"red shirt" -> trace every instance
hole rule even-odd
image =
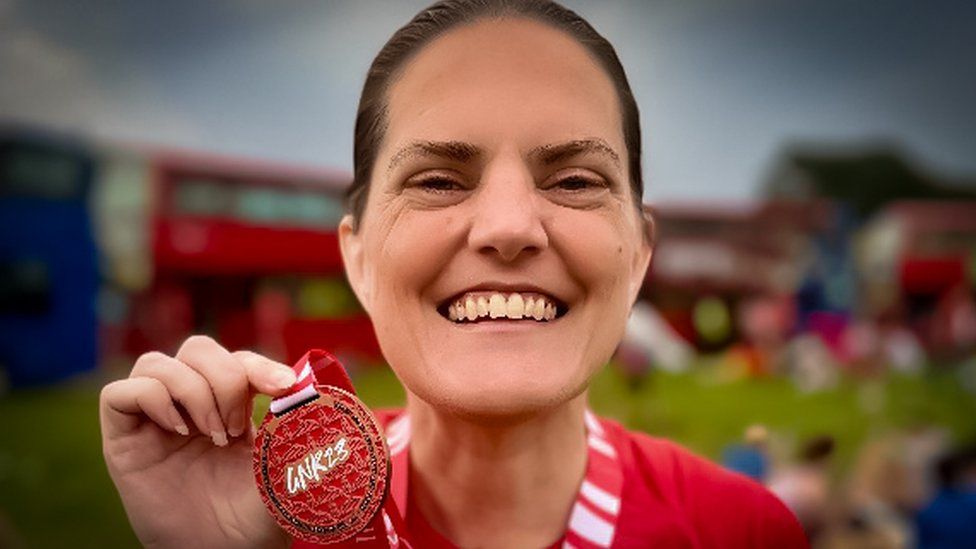
[[[617,423],[588,414],[587,423],[591,452],[584,486],[589,484],[589,495],[583,487],[564,536],[552,547],[677,548],[807,548],[808,544],[801,528],[791,512],[765,488],[744,476],[726,470],[669,441],[627,431]],[[391,492],[401,511],[406,513],[407,536],[413,548],[455,547],[433,529],[415,508],[410,507],[407,495],[406,450],[409,439],[409,419],[399,411],[377,413],[379,421],[386,428],[394,464]]]

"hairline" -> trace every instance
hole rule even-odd
[[[435,42],[455,31],[487,22],[498,22],[506,20],[525,20],[537,23],[561,33],[582,49],[586,55],[609,81],[613,92],[618,118],[618,124],[625,143],[625,151],[628,157],[628,162],[621,163],[627,172],[628,185],[639,214],[642,212],[642,197],[637,196],[633,188],[633,176],[629,160],[632,154],[626,146],[626,124],[624,118],[624,105],[619,91],[610,72],[595,54],[584,42],[564,28],[534,13],[523,13],[507,7],[498,8],[498,13],[485,13],[477,15],[473,19],[456,24],[440,32],[421,43],[401,60],[398,67],[391,71],[377,94],[380,107],[377,114],[377,128],[381,137],[376,147],[376,154],[369,169],[369,180],[362,188],[367,194],[364,200],[362,210],[357,219],[355,212],[349,212],[352,216],[354,231],[358,231],[361,221],[366,215],[370,192],[377,172],[376,167],[380,162],[380,152],[386,143],[389,126],[390,92],[403,76],[419,55]]]

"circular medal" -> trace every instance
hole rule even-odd
[[[268,413],[255,439],[254,472],[264,503],[279,524],[295,538],[312,543],[335,543],[349,539],[368,526],[382,505],[386,495],[390,470],[389,452],[375,419],[366,406],[351,393],[333,386],[316,386],[319,396],[293,409],[277,414]]]

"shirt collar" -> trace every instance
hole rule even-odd
[[[621,508],[623,477],[618,451],[609,438],[602,422],[590,411],[585,410],[585,421],[588,449],[586,473],[575,500],[561,545],[565,548],[573,547],[582,549],[610,547],[613,541]],[[404,412],[389,423],[385,430],[392,463],[391,494],[400,512],[406,514],[408,502],[409,456],[409,446],[411,427],[409,414]]]

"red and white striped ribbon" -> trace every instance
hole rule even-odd
[[[315,398],[318,394],[315,385],[315,376],[313,375],[312,366],[310,362],[306,360],[303,365],[300,361],[294,368],[297,379],[296,383],[292,386],[286,394],[280,396],[272,401],[270,405],[270,411],[276,415],[280,415],[305,403]],[[350,388],[339,387],[348,390]]]
[[[586,473],[571,512],[563,543],[563,548],[591,549],[612,547],[620,512],[623,483],[623,475],[616,449],[607,439],[605,430],[595,416],[588,409],[585,413],[585,423],[587,430],[588,456]],[[393,470],[391,482],[391,492],[398,509],[407,509],[408,453],[411,428],[409,415],[404,413],[389,423],[386,429],[387,442],[390,448]]]

